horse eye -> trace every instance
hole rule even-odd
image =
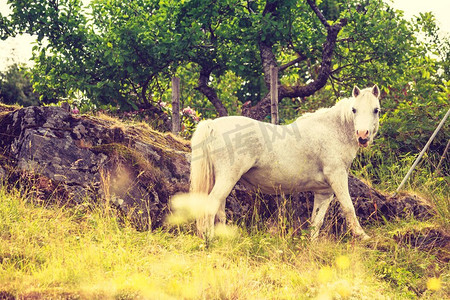
[[[380,110],[379,108],[375,108],[374,111],[375,114],[377,114],[381,111]]]
[[[356,113],[356,109],[354,108],[352,108],[352,112],[355,114]]]

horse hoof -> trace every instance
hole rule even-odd
[[[366,234],[363,234],[358,237],[363,241],[367,241],[371,239],[371,238],[370,236]]]

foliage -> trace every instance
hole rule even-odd
[[[387,95],[384,107],[385,112],[381,120],[382,124],[380,131],[380,144],[384,144],[389,148],[400,153],[404,153],[411,152],[416,153],[420,152],[448,110],[449,109],[450,89],[450,81],[443,80],[441,84],[418,82],[421,81],[421,77],[415,77],[412,81],[404,87],[401,93],[392,92],[390,95]],[[449,137],[448,136],[450,125],[446,122],[431,145],[431,151],[438,155],[442,155]]]
[[[186,80],[199,91],[188,96],[190,103],[184,104],[201,109],[193,104],[205,105],[205,96],[211,100],[217,94],[217,102],[213,103],[216,110],[222,107],[227,113],[248,101],[255,106],[268,92],[265,63],[274,63],[283,68],[280,73],[281,97],[295,98],[295,90],[317,80],[323,68],[323,46],[327,41],[326,29],[306,1],[251,1],[231,0],[214,2],[202,1],[174,1],[136,0],[125,2],[118,1],[94,0],[87,9],[79,0],[45,1],[9,1],[14,15],[2,19],[2,38],[24,32],[36,34],[38,38],[34,53],[36,65],[33,71],[34,88],[42,95],[42,101],[51,102],[80,90],[96,103],[107,103],[129,109],[144,108],[164,100],[161,94],[169,88],[170,77],[179,72],[180,68],[189,69]],[[346,1],[329,0],[317,2],[328,24],[333,24],[345,19],[347,23],[339,34],[333,54],[329,80],[337,91],[347,90],[356,82],[362,85],[375,82],[384,87],[389,86],[405,73],[405,65],[414,57],[423,57],[425,53],[413,33],[428,27],[428,35],[434,34],[433,20],[422,18],[420,22],[410,23],[403,20],[400,15],[382,1]],[[265,62],[262,44],[270,48],[275,60]],[[226,78],[237,78],[235,84]],[[235,91],[231,97],[227,91],[231,89]]]
[[[449,103],[449,67],[450,43],[448,37],[441,37],[432,13],[423,13],[409,21],[403,19],[403,13],[392,8],[384,0],[342,1],[335,0],[313,1],[247,1],[237,0],[215,1],[134,0],[125,2],[114,0],[93,0],[87,8],[78,0],[44,1],[20,1],[8,0],[14,14],[1,18],[0,31],[2,38],[25,32],[38,35],[34,53],[35,66],[32,71],[33,86],[43,102],[57,102],[63,99],[75,99],[82,93],[79,107],[82,112],[89,110],[118,112],[127,118],[149,119],[156,128],[168,130],[167,121],[168,114],[158,103],[170,102],[170,78],[177,75],[181,80],[181,107],[191,107],[205,118],[212,118],[225,114],[240,114],[260,110],[262,118],[267,115],[262,104],[267,98],[268,86],[267,69],[270,64],[280,67],[280,120],[288,124],[301,113],[332,104],[341,97],[347,97],[355,84],[364,87],[377,83],[382,90],[382,116],[379,136],[376,141],[380,153],[387,155],[391,152],[402,158],[406,153],[414,154],[420,151],[447,110]],[[435,166],[443,153],[448,140],[449,125],[448,121],[431,146],[429,154],[431,164]],[[299,93],[319,80],[323,73],[329,71],[323,88],[312,88],[308,94]],[[329,32],[338,24],[342,25],[333,44]],[[185,117],[189,133],[194,129],[195,122]],[[444,159],[443,169],[444,177],[448,175],[448,160]],[[325,55],[326,45],[332,48],[331,54]],[[313,11],[314,6],[309,3],[317,3],[318,13]],[[328,70],[324,64],[328,58],[331,62]],[[377,167],[379,162],[367,162]]]
[[[201,114],[202,118],[215,118],[219,116],[211,102],[205,100],[198,88],[198,81],[196,75],[199,68],[196,64],[192,63],[179,66],[175,75],[176,77],[180,78],[180,106],[185,107],[189,106],[193,108]],[[217,91],[220,99],[228,99],[228,101],[223,103],[230,115],[240,115],[241,111],[242,103],[239,99],[238,93],[239,93],[241,85],[245,84],[243,80],[232,72],[229,71],[219,77],[212,75],[210,79],[212,84],[218,87]],[[156,95],[158,95],[154,100],[159,99],[158,103],[164,102],[169,104],[171,101],[171,90],[166,90]]]
[[[352,165],[351,172],[355,176],[373,184],[376,188],[389,193],[393,193],[400,184],[416,158],[416,155],[407,154],[399,154],[396,150],[387,148],[386,145],[375,144],[369,149],[361,151],[358,154]],[[449,201],[450,189],[450,178],[448,173],[448,165],[440,170],[436,170],[435,161],[432,155],[425,155],[421,162],[416,168],[403,190],[410,191],[430,200],[433,203],[437,213],[436,217],[438,222],[446,228],[450,228],[450,205]]]
[[[181,136],[190,138],[192,135],[196,127],[196,125],[200,120],[201,114],[194,110],[190,106],[184,108],[180,111],[181,131]],[[160,102],[159,104],[166,115],[167,114],[169,117],[171,120],[173,112],[171,104],[164,102]]]
[[[39,102],[39,98],[37,94],[33,90],[29,74],[26,69],[16,64],[14,64],[9,66],[9,67],[4,73],[0,73],[0,101],[6,104],[18,104],[24,106],[37,105]]]
[[[397,153],[418,153],[424,146],[433,132],[448,110],[450,102],[450,79],[448,71],[448,62],[447,57],[450,53],[450,42],[448,37],[441,38],[438,34],[438,30],[433,17],[430,13],[417,16],[416,33],[426,33],[422,38],[427,40],[418,47],[422,51],[406,60],[401,67],[405,69],[404,75],[394,79],[384,87],[386,93],[382,104],[384,112],[380,134],[380,143],[388,149]],[[438,160],[443,153],[448,140],[449,124],[447,121],[431,145],[429,153],[436,156]],[[445,168],[448,176],[448,164]]]

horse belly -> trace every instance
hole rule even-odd
[[[322,172],[310,172],[292,173],[287,171],[277,170],[267,170],[254,168],[250,170],[242,176],[243,181],[245,185],[257,189],[266,194],[276,194],[282,192],[288,194],[296,192],[328,190],[330,187],[325,178]]]

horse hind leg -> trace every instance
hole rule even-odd
[[[323,224],[324,218],[328,208],[334,196],[334,193],[324,193],[324,194],[315,192],[314,197],[314,202],[312,214],[311,219],[311,228],[312,226],[311,235],[311,240],[315,240],[318,238],[319,232]]]
[[[216,225],[218,223],[224,225],[225,225],[226,221],[226,214],[225,209],[226,201],[226,197],[221,201],[219,209],[215,217],[215,221]]]
[[[207,207],[204,208],[204,213],[201,217],[197,218],[196,225],[197,223],[197,230],[200,237],[210,239],[214,237],[214,228],[216,215],[219,221],[219,222],[224,224],[226,220],[225,210],[225,206],[226,198],[230,193],[237,181],[228,178],[222,177],[217,177],[213,188],[208,196],[207,203]]]

